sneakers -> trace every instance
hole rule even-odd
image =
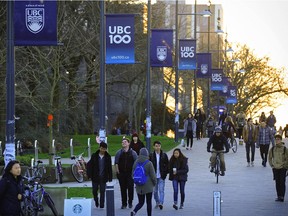
[[[163,208],[163,206],[164,205],[160,204],[158,205],[160,210],[164,209]]]
[[[214,167],[211,167],[210,170],[211,173],[215,172],[214,171]]]
[[[225,176],[225,172],[224,171],[220,171],[220,175],[223,176]]]
[[[123,205],[122,204],[121,209],[126,209],[127,207],[127,205]]]
[[[247,167],[250,167],[250,162],[247,162]]]
[[[131,209],[133,206],[133,204],[129,204],[128,207]]]
[[[178,210],[178,206],[175,204],[174,203],[173,208],[176,210]]]
[[[251,165],[253,168],[254,166],[254,162],[252,160]]]
[[[277,202],[284,202],[284,197],[279,197],[274,200]]]
[[[183,209],[184,205],[182,203],[179,208],[179,209]]]
[[[130,214],[130,216],[135,216],[136,214],[133,210]]]

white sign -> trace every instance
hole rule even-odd
[[[221,216],[221,192],[219,191],[214,191],[213,194],[213,216]]]
[[[89,216],[92,214],[91,211],[91,207],[92,199],[88,199],[79,197],[80,198],[77,198],[65,199],[64,204],[64,216]]]

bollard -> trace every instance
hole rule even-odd
[[[213,194],[213,216],[221,216],[221,192],[219,191],[214,191]]]
[[[88,138],[88,157],[90,160],[91,156],[91,151],[90,138]]]
[[[106,215],[109,216],[115,216],[115,212],[114,195],[114,183],[112,182],[108,182],[106,185]]]
[[[37,140],[34,141],[35,155],[35,160],[37,163],[38,159],[38,151]]]
[[[72,157],[74,153],[73,152],[73,139],[71,137],[70,142],[70,156]]]

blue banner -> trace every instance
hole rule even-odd
[[[223,88],[223,78],[222,80],[223,74],[223,69],[212,69],[211,76],[211,86],[210,90],[215,91],[221,91]]]
[[[226,104],[236,104],[237,102],[237,87],[235,86],[229,86],[228,89],[228,95],[226,99]]]
[[[219,91],[219,95],[222,96],[228,96],[228,87],[231,86],[230,79],[230,77],[222,77],[223,87],[222,85],[222,90]]]
[[[57,1],[45,1],[34,0],[30,1],[15,1],[14,6],[14,46],[54,46],[58,44],[57,37]]]
[[[211,70],[212,62],[211,53],[197,53],[197,65],[196,78],[211,78]]]
[[[180,39],[179,42],[179,56],[178,69],[181,70],[195,70],[196,68],[196,40],[186,39]]]
[[[172,55],[173,49],[173,30],[169,29],[155,29],[151,30],[151,48],[150,57],[151,67],[173,67]]]
[[[134,31],[135,33],[134,24],[134,14],[111,14],[106,16],[106,64],[135,64],[134,38]]]

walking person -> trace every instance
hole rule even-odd
[[[254,166],[255,147],[255,145],[257,132],[256,134],[256,128],[254,124],[252,118],[248,118],[247,124],[244,126],[243,131],[243,139],[245,143],[246,153],[247,167]],[[251,159],[250,156],[250,151],[251,153]]]
[[[169,178],[172,182],[174,194],[173,196],[174,200],[173,208],[178,211],[178,190],[180,186],[180,193],[181,197],[180,204],[180,209],[183,209],[184,205],[185,197],[185,186],[188,176],[188,170],[189,172],[188,163],[188,158],[184,156],[180,149],[176,148],[175,150],[174,148],[173,154],[170,159],[169,162]]]
[[[239,111],[241,112],[238,114],[237,113],[236,119],[237,129],[239,141],[239,145],[240,143],[242,146],[243,142],[243,129],[246,124],[246,116],[243,111]]]
[[[266,167],[267,160],[270,143],[274,146],[274,139],[272,130],[267,126],[265,121],[263,121],[260,123],[260,127],[259,127],[257,132],[256,147],[259,148],[260,146],[260,153],[262,160],[262,166],[265,167]]]
[[[266,122],[267,126],[269,126],[273,133],[274,136],[276,134],[276,130],[275,126],[276,122],[276,118],[274,114],[273,115],[273,111],[270,111],[270,115],[267,117]]]
[[[154,150],[150,155],[150,159],[154,167],[156,175],[157,180],[156,184],[154,188],[154,197],[156,204],[156,208],[160,207],[158,208],[161,210],[163,209],[164,197],[165,180],[167,175],[169,171],[169,162],[167,154],[161,150],[161,142],[156,140],[153,144]]]
[[[196,133],[196,121],[191,113],[189,113],[187,118],[184,121],[184,137],[188,138],[187,139],[186,148],[188,150],[190,149],[191,151],[193,144],[193,137],[195,137]]]
[[[259,123],[263,122],[264,120],[266,123],[266,118],[267,120],[265,113],[263,112],[261,112],[261,114],[259,118]]]
[[[138,198],[138,203],[130,214],[132,216],[136,215],[137,212],[143,207],[145,199],[146,197],[147,212],[147,216],[152,216],[152,197],[153,189],[156,184],[156,178],[155,171],[153,165],[151,161],[149,161],[149,154],[147,149],[145,148],[141,148],[137,160],[134,162],[132,172],[133,174],[136,167],[137,163],[143,163],[148,160],[148,162],[144,165],[145,173],[147,179],[144,185],[136,185],[136,190]]]
[[[115,167],[117,178],[118,178],[121,192],[121,198],[122,204],[121,209],[126,209],[127,207],[127,200],[128,202],[129,209],[133,207],[134,189],[134,183],[132,177],[132,168],[134,163],[137,158],[137,153],[133,150],[130,147],[130,140],[127,138],[125,136],[122,140],[122,149],[118,150],[115,156]],[[127,196],[128,193],[128,198]]]
[[[206,122],[206,126],[208,133],[208,138],[210,138],[213,134],[216,124],[216,123],[211,115],[208,119],[207,124]]]
[[[195,115],[194,114],[194,118],[196,121],[196,136],[197,140],[200,140],[201,136],[203,139],[203,125],[206,119],[206,115],[205,114],[201,109],[197,109]]]
[[[132,148],[137,154],[138,155],[139,155],[140,149],[145,147],[143,143],[140,139],[137,133],[133,133],[131,142],[130,144],[130,148]]]
[[[105,142],[101,142],[99,146],[99,148],[96,152],[92,154],[91,159],[88,161],[87,166],[87,175],[92,181],[92,191],[95,203],[95,205],[98,209],[99,206],[98,191],[99,188],[100,192],[100,208],[104,208],[105,198],[106,183],[112,181],[112,166],[111,157],[109,153],[107,151],[107,145]]]
[[[23,190],[21,173],[21,169],[19,161],[13,160],[9,162],[5,168],[4,173],[1,180],[0,181],[0,200],[1,198],[0,207],[0,215],[5,216],[20,216],[21,214],[21,208],[20,203],[22,199]]]
[[[276,145],[270,149],[269,154],[269,163],[272,169],[275,182],[277,197],[274,201],[280,202],[284,202],[285,193],[286,187],[285,183],[286,179],[286,174],[288,167],[288,152],[286,148],[284,143],[282,141],[282,136],[278,135],[275,135]]]

